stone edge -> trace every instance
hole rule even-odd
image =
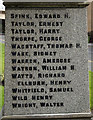
[[[73,119],[77,118],[77,119],[81,118],[82,119],[87,118],[91,118],[92,116],[92,114],[90,113],[71,113],[67,114],[40,114],[26,115],[20,115],[6,116],[2,117],[1,120],[12,120],[10,119],[15,120],[20,120],[25,119],[23,120],[37,119]]]
[[[22,2],[24,3],[18,2],[10,2],[12,3],[8,2],[4,2],[3,4],[7,7],[46,7],[44,8],[49,7],[55,7],[68,8],[79,8],[88,6],[90,3],[88,2],[81,3],[75,2]]]

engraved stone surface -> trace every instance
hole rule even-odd
[[[55,114],[80,113],[89,113],[89,102],[88,69],[87,42],[87,33],[86,12],[86,8],[63,9],[59,8],[53,9],[55,8],[6,8],[6,40],[5,63],[5,101],[4,114],[5,116],[12,115],[18,115],[49,114]]]

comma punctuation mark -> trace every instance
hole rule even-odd
[[[45,49],[45,47],[42,48]]]

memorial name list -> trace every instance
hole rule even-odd
[[[6,42],[9,50],[9,68],[11,72],[8,73],[12,85],[9,89],[11,96],[8,96],[11,102],[7,103],[9,104],[13,114],[17,114],[21,113],[24,114],[27,109],[26,114],[35,114],[40,113],[44,114],[50,113],[55,114],[57,109],[57,113],[68,112],[81,112],[86,102],[82,103],[82,105],[79,109],[78,107],[82,100],[86,98],[81,94],[81,90],[85,92],[88,89],[83,87],[86,83],[86,74],[81,75],[83,69],[87,71],[85,64],[87,64],[86,54],[84,54],[85,49],[83,45],[86,44],[84,40],[81,41],[82,35],[81,29],[83,29],[78,25],[81,24],[82,26],[82,20],[80,24],[79,21],[80,17],[79,15],[83,13],[79,10],[75,9],[72,12],[72,9],[63,10],[59,9],[55,10],[33,9],[31,10],[7,10],[8,14],[7,15],[9,18],[8,22],[9,26],[7,26],[9,31],[7,39],[11,42]],[[85,82],[81,82],[84,80],[85,78]],[[82,66],[82,62],[84,63]],[[75,14],[78,13],[80,14]],[[78,93],[78,98],[77,96]]]

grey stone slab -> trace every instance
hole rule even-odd
[[[5,62],[5,99],[4,114],[5,116],[12,115],[33,115],[41,114],[39,115],[48,114],[79,113],[90,113],[89,100],[89,92],[88,69],[88,47],[87,42],[88,36],[87,38],[86,8],[67,8],[63,9],[59,8],[54,9],[54,8],[22,8],[6,8],[6,39]],[[27,61],[31,61],[27,63],[18,63],[18,60],[22,60]],[[45,62],[45,61],[50,59],[52,62]],[[15,58],[17,61],[15,64],[13,61]],[[41,48],[36,47],[39,44]],[[37,68],[33,70],[32,66]],[[54,62],[57,60],[62,62]],[[22,67],[27,67],[23,70]],[[26,53],[24,56],[22,52]],[[16,45],[16,48],[12,47]],[[46,65],[46,68],[42,67]],[[59,66],[62,69],[58,69]],[[64,65],[66,67],[63,69]],[[17,76],[14,78],[13,76]],[[21,24],[20,26],[19,21]]]
[[[4,120],[30,120],[33,119],[31,120],[35,119],[39,119],[44,120],[42,119],[46,120],[50,119],[51,120],[57,119],[55,120],[62,120],[60,119],[65,120],[91,120],[91,114],[89,113],[90,114],[83,113],[85,114],[78,114],[80,113],[75,114],[71,114],[67,113],[69,114],[64,114],[59,116],[57,115],[47,115],[41,116],[43,115],[39,115],[33,116],[35,115],[29,116],[31,115],[27,116],[24,115],[24,116],[19,115],[21,116],[16,115],[18,116],[6,116],[1,119]]]
[[[77,119],[78,118],[72,119],[74,118],[71,119],[67,118],[69,119],[65,118],[67,119],[63,118],[61,119],[56,119],[57,120],[93,120],[93,119],[89,118],[79,118]],[[27,119],[29,118],[24,118],[26,119],[22,118],[13,118],[15,119],[11,118],[3,118],[0,120],[31,120],[31,118]],[[45,119],[43,120],[48,120],[48,119],[43,118]],[[50,120],[54,120],[54,119],[50,119]]]
[[[84,2],[88,0],[19,0],[21,1],[17,0],[4,0],[4,2]]]
[[[2,108],[2,110],[0,112],[0,120],[1,120],[1,119],[3,116],[4,108]]]

